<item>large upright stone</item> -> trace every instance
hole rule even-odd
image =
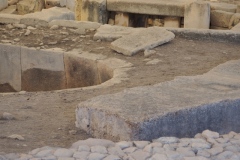
[[[35,12],[37,11],[41,11],[44,7],[45,2],[43,1],[45,0],[23,0],[18,3],[17,4],[17,8],[18,14],[22,15]]]
[[[8,6],[8,0],[1,0],[0,3],[0,11],[4,9]]]
[[[21,73],[20,50],[20,46],[5,45],[1,44],[0,45],[0,92],[7,92],[20,91],[21,89]]]
[[[136,31],[129,35],[123,37],[111,43],[111,48],[116,51],[125,55],[130,56],[134,55],[135,54],[140,51],[153,48],[160,45],[168,42],[172,40],[175,36],[173,33],[161,28],[157,27],[151,27],[149,28],[148,28]]]
[[[63,53],[48,51],[44,51],[31,49],[22,47],[21,50],[21,54],[22,76],[22,89],[28,91],[46,91],[66,88],[66,79],[65,75],[63,57]]]
[[[194,28],[205,29],[209,29],[210,23],[210,6],[208,3],[199,1],[194,1],[196,2],[192,2],[185,5],[184,22],[184,28]]]
[[[215,11],[211,11],[211,26],[214,26],[228,28],[230,26],[230,22],[231,18],[234,14],[234,13],[217,10],[213,10]]]
[[[81,20],[84,21],[89,21],[96,22],[104,24],[108,23],[107,22],[107,17],[108,19],[107,12],[106,0],[82,0],[81,9]],[[79,4],[79,0],[77,1]],[[78,3],[77,6],[79,7]]]

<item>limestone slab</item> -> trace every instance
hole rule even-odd
[[[41,11],[44,7],[44,0],[22,0],[17,3],[17,8],[18,14],[22,15],[30,13],[37,12]]]
[[[107,0],[107,10],[110,11],[115,11],[133,13],[144,14],[157,15],[174,16],[178,16],[183,17],[184,13],[184,10],[185,0],[173,0],[169,1],[165,0],[147,0],[149,1],[141,0],[120,0],[122,1],[116,0]]]
[[[223,27],[228,28],[230,26],[230,22],[231,18],[234,14],[234,13],[227,12],[218,10],[213,10],[215,11],[211,11],[211,25],[214,26]]]
[[[235,13],[237,8],[237,5],[233,4],[226,3],[220,2],[222,3],[216,2],[207,2],[210,4],[211,10],[219,10],[229,12]]]
[[[209,29],[210,23],[210,6],[208,3],[199,1],[194,2],[188,3],[185,5],[184,22],[184,28],[192,28],[205,29]]]
[[[75,0],[66,0],[66,7],[70,10],[74,12],[75,12]]]
[[[7,24],[12,23],[10,24],[15,23],[20,23],[20,21],[22,17],[21,15],[7,14],[0,14],[0,23]]]
[[[8,4],[8,0],[1,0],[0,3],[0,11],[6,8],[7,8]]]
[[[96,22],[82,21],[66,20],[51,20],[53,21],[49,22],[49,26],[57,25],[63,27],[79,28],[90,29],[98,29],[101,25],[101,24]]]
[[[48,26],[48,23],[53,20],[74,20],[74,13],[71,11],[65,8],[53,7],[49,9],[44,9],[40,12],[31,13],[23,16],[20,22],[24,24],[33,26],[37,25],[42,26]]]
[[[16,5],[13,5],[9,6],[1,11],[0,14],[16,14]]]
[[[235,31],[240,32],[240,23],[237,24],[237,25],[230,29],[233,31]]]
[[[20,56],[21,52],[20,46],[5,45],[1,44],[0,45],[0,92],[7,92],[20,91],[21,89],[21,67]]]
[[[107,4],[107,0],[82,0],[82,3],[81,8],[82,6],[81,13],[81,20],[84,21],[89,21],[96,22],[104,24],[106,24],[108,19]]]
[[[240,110],[239,106],[240,100],[240,60],[234,60],[218,66],[207,73],[199,76],[179,77],[174,80],[150,86],[138,87],[125,90],[115,94],[99,96],[86,101],[79,104],[76,110],[76,126],[99,138],[109,138],[113,140],[150,140],[165,136],[186,137],[193,137],[195,134],[207,129],[221,133],[227,133],[232,130],[239,132],[240,126],[239,122],[240,118],[239,116]]]
[[[118,39],[115,41],[111,43],[111,48],[116,51],[125,55],[130,56],[131,56],[142,50],[149,49],[151,49],[155,47],[168,42],[172,40],[175,36],[173,33],[161,28],[157,27],[151,27],[149,28],[143,29],[140,31],[138,30],[131,34]]]
[[[166,27],[179,28],[180,26],[180,22],[181,18],[179,17],[165,17],[164,20],[164,27]]]
[[[47,51],[31,49],[22,47],[21,50],[21,54],[22,76],[22,89],[28,91],[44,91],[51,90],[62,89],[66,88],[66,81],[64,67],[63,57],[63,53],[59,52]]]

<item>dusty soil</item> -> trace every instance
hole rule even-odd
[[[0,115],[4,112],[9,112],[15,116],[15,120],[4,120],[0,118],[0,152],[10,153],[13,152],[26,152],[39,147],[50,146],[68,147],[74,142],[78,140],[85,139],[91,136],[76,128],[74,124],[75,120],[75,108],[78,103],[99,95],[116,93],[124,89],[138,86],[151,85],[174,79],[177,76],[184,76],[197,75],[205,73],[216,66],[227,61],[240,58],[240,45],[235,43],[227,43],[204,40],[194,40],[177,37],[169,43],[155,48],[156,54],[152,55],[149,59],[158,59],[162,61],[156,65],[147,65],[142,52],[132,57],[127,57],[113,51],[109,48],[110,42],[98,42],[91,40],[95,31],[89,32],[85,38],[70,32],[68,28],[61,28],[57,30],[51,30],[48,28],[39,28],[35,30],[31,30],[30,36],[25,36],[26,29],[7,29],[4,25],[0,25],[0,41],[5,40],[9,40],[14,44],[30,47],[53,48],[62,48],[68,51],[76,48],[80,48],[84,51],[97,54],[102,54],[111,57],[115,57],[132,63],[135,66],[128,72],[130,79],[119,84],[106,88],[93,89],[89,90],[65,91],[58,93],[53,91],[45,92],[28,92],[24,94],[17,93],[5,94],[0,94]],[[21,135],[26,139],[23,141],[16,140],[5,138],[13,134],[17,134]],[[72,134],[71,130],[76,130],[77,134]],[[68,32],[68,35],[63,34],[62,32]],[[98,50],[99,46],[104,48]]]

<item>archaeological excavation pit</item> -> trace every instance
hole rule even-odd
[[[77,54],[42,50],[36,50],[18,46],[6,45],[0,44],[0,59],[0,92],[36,91],[43,91],[60,90],[70,88],[77,88],[98,85],[102,83],[107,81],[113,77],[113,70],[109,67],[103,63],[97,60],[93,60],[81,57]]]

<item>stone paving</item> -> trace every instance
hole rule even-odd
[[[99,139],[95,139],[91,138],[86,140],[81,140],[74,143],[72,145],[70,148],[61,148],[45,146],[45,147],[35,149],[26,154],[15,153],[5,154],[0,155],[0,160],[240,160],[240,134],[232,131],[227,134],[219,135],[219,133],[208,130],[206,130],[201,133],[196,134],[194,138],[185,138],[167,137],[163,137],[149,141],[121,141],[115,143],[109,140]]]

